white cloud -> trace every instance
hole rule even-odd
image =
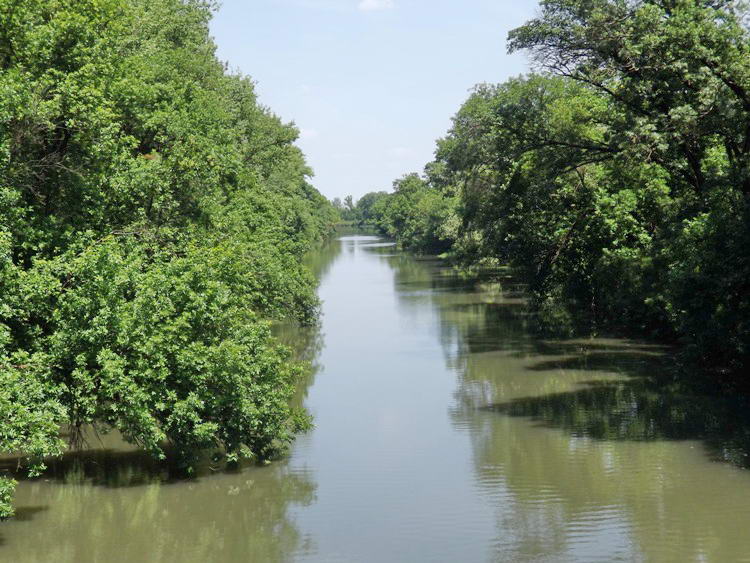
[[[394,8],[395,6],[394,0],[361,0],[358,6],[359,10],[364,11],[373,11],[389,9]]]

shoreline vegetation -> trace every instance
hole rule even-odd
[[[750,367],[750,41],[747,5],[739,2],[621,1],[543,0],[538,17],[509,33],[509,50],[529,52],[539,71],[498,84],[479,84],[459,110],[447,135],[438,141],[435,158],[422,172],[395,180],[392,192],[369,192],[357,202],[334,202],[347,219],[376,228],[411,251],[447,256],[460,265],[508,264],[528,289],[533,309],[542,325],[561,334],[594,333],[618,326],[644,336],[679,343],[683,365],[694,366],[719,388],[748,391]]]
[[[188,475],[204,449],[221,450],[228,460],[273,458],[284,450],[296,433],[310,426],[309,414],[290,405],[303,367],[271,334],[271,321],[317,322],[316,279],[302,261],[309,248],[332,232],[338,214],[308,181],[312,173],[295,142],[299,132],[258,102],[251,79],[231,72],[217,59],[208,26],[214,3],[191,0],[0,0],[0,402],[0,455],[21,455],[23,473],[36,477],[45,470],[44,460],[61,455],[66,448],[59,428],[70,427],[69,446],[82,441],[81,429],[116,430],[124,439],[160,461],[169,452]],[[12,516],[15,467],[0,466],[0,519]]]
[[[85,442],[84,432],[114,433],[155,461],[168,460],[187,476],[196,472],[205,452],[220,452],[225,462],[264,461],[283,454],[297,433],[311,427],[310,415],[295,400],[299,380],[312,370],[309,357],[297,359],[272,331],[275,322],[315,326],[319,311],[315,276],[304,260],[309,250],[339,228],[366,227],[378,230],[412,252],[439,255],[466,269],[484,265],[509,267],[526,289],[539,324],[562,335],[595,334],[616,327],[679,345],[683,364],[694,366],[715,389],[750,391],[750,14],[745,2],[657,0],[542,0],[538,17],[510,33],[510,50],[530,53],[538,71],[500,84],[477,85],[423,171],[395,180],[393,189],[329,202],[310,183],[312,172],[295,142],[300,132],[258,102],[251,78],[232,72],[218,58],[208,29],[215,3],[201,0],[0,0],[0,456],[0,520],[13,516],[14,476],[42,476],[48,461]]]

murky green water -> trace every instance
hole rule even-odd
[[[658,346],[614,340],[554,342],[536,339],[526,330],[522,303],[508,280],[502,294],[496,284],[460,278],[435,260],[410,258],[372,237],[352,236],[331,244],[312,258],[320,276],[324,315],[321,333],[285,333],[316,358],[317,369],[300,395],[315,416],[317,429],[299,439],[288,461],[228,474],[208,466],[196,481],[169,480],[168,471],[109,438],[89,453],[83,469],[69,458],[45,479],[20,484],[17,497],[19,518],[0,525],[0,560],[18,562],[181,562],[290,561],[353,562],[480,561],[750,561],[750,422],[744,406],[694,397],[650,382],[669,360]]]

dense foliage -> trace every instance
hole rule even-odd
[[[468,262],[495,261],[512,264],[529,287],[541,319],[565,330],[623,326],[682,340],[686,354],[728,382],[747,384],[743,376],[750,372],[750,39],[744,3],[670,0],[543,0],[539,17],[510,33],[511,50],[529,50],[543,73],[478,87],[456,115],[449,134],[437,143],[436,160],[427,167],[423,177],[409,176],[396,182],[394,194],[369,194],[362,199],[362,219],[401,241],[407,247],[422,251],[446,252]]]
[[[343,202],[337,197],[332,200],[332,206],[338,214],[339,223],[347,223],[349,224],[357,222],[358,215],[354,201],[353,196],[349,195],[345,197]]]
[[[161,459],[167,446],[188,463],[192,454],[206,447],[222,448],[230,457],[275,455],[307,423],[307,415],[288,406],[299,369],[270,335],[269,321],[285,317],[311,323],[317,311],[314,281],[300,259],[312,242],[323,237],[338,217],[333,207],[306,181],[311,173],[294,142],[298,132],[258,103],[250,79],[229,72],[217,58],[207,29],[213,6],[200,0],[0,0],[0,385],[0,451],[25,455],[32,474],[44,470],[43,458],[61,453],[60,426],[68,425],[74,443],[84,425],[112,428]],[[0,518],[11,514],[12,481],[0,475]]]

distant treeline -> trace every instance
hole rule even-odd
[[[61,453],[60,427],[68,424],[74,444],[83,425],[118,429],[125,438],[163,459],[166,445],[189,467],[192,454],[207,447],[223,450],[229,458],[273,456],[309,423],[307,415],[288,406],[299,369],[269,333],[269,320],[287,318],[313,323],[318,307],[313,276],[302,266],[301,257],[312,244],[326,235],[338,217],[332,206],[308,182],[310,171],[294,142],[299,132],[258,103],[251,79],[230,72],[216,57],[208,26],[212,3],[201,0],[0,0],[0,453],[24,454],[31,474],[44,470],[43,457]],[[0,517],[10,516],[13,480],[0,466]]]
[[[374,226],[416,252],[447,253],[466,263],[496,262],[512,265],[530,290],[533,306],[545,324],[566,330],[623,327],[682,341],[684,354],[725,382],[747,384],[750,371],[750,37],[745,3],[724,1],[640,0],[544,0],[538,17],[510,33],[510,51],[529,51],[541,72],[495,85],[478,85],[455,117],[448,136],[438,141],[435,161],[427,165],[423,175],[412,174],[394,182],[394,191],[369,193],[357,202],[355,213],[361,223]]]

